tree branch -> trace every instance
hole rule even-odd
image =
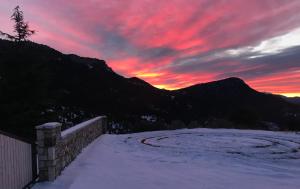
[[[1,31],[0,30],[0,35],[4,36],[4,38],[11,40],[15,40],[17,39],[13,36],[9,34],[5,33]]]

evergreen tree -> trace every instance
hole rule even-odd
[[[23,11],[21,11],[19,6],[18,6],[14,8],[14,12],[11,17],[11,18],[15,23],[14,28],[14,32],[16,32],[15,39],[17,42],[21,41],[25,41],[28,37],[34,34],[35,32],[34,30],[30,30],[29,27],[28,23],[24,22],[24,20]]]
[[[18,42],[28,40],[26,39],[35,33],[35,31],[34,30],[30,30],[29,27],[28,23],[24,21],[24,18],[23,11],[21,11],[19,6],[18,6],[14,8],[14,11],[11,17],[11,21],[12,19],[15,23],[14,28],[15,35],[11,35],[0,31],[0,35],[5,36],[3,37],[10,39],[8,40],[13,40]]]

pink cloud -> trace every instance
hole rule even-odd
[[[295,64],[281,67],[283,72],[271,74],[261,75],[256,74],[268,70],[274,70],[274,65],[262,63],[250,64],[245,60],[231,61],[225,60],[216,62],[212,61],[201,63],[185,64],[186,60],[192,57],[201,57],[205,54],[212,54],[219,50],[252,45],[271,37],[286,33],[300,26],[300,2],[296,0],[284,1],[268,0],[262,1],[258,0],[248,1],[232,0],[228,1],[194,0],[153,1],[141,0],[108,1],[104,0],[85,1],[77,0],[60,1],[56,0],[48,1],[39,1],[29,0],[20,4],[24,10],[26,20],[30,21],[31,26],[39,32],[31,39],[35,41],[47,44],[66,53],[74,53],[84,56],[91,56],[106,59],[108,64],[116,71],[129,77],[134,76],[139,76],[154,85],[169,88],[185,87],[194,84],[218,79],[224,75],[233,75],[240,72],[240,77],[244,78],[255,88],[259,90],[279,93],[294,92],[299,92],[300,85],[291,81],[291,74],[298,82],[299,72],[292,73],[291,68],[295,68]],[[0,21],[4,30],[8,30],[12,26],[3,18],[9,18],[8,11],[1,11],[0,16]],[[13,6],[14,1],[2,2],[4,7]],[[178,63],[182,66],[182,72],[179,68],[175,71],[171,67]],[[199,66],[190,72],[184,71],[191,66]],[[274,90],[275,82],[278,87]]]

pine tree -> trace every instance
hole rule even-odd
[[[11,35],[4,32],[0,31],[0,35],[1,35],[10,40],[13,40],[17,42],[24,41],[26,41],[28,37],[29,37],[35,33],[35,31],[34,30],[30,30],[29,27],[28,23],[24,21],[23,11],[21,11],[19,6],[18,6],[14,8],[14,11],[11,17],[11,21],[12,19],[15,23],[14,28],[15,35]]]
[[[28,23],[24,22],[24,20],[23,11],[21,11],[19,6],[18,6],[14,8],[14,13],[12,14],[11,19],[12,20],[15,22],[14,28],[14,32],[16,32],[16,35],[14,37],[16,42],[24,41],[30,36],[34,34],[35,32],[34,30],[30,30],[29,27]]]

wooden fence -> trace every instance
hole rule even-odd
[[[0,189],[16,189],[29,188],[30,184],[35,178],[37,174],[36,167],[36,161],[35,146],[27,141],[11,135],[1,132],[0,133]]]
[[[50,123],[37,126],[37,145],[31,142],[4,132],[0,131],[0,189],[26,189],[31,187],[37,181],[52,181],[59,175],[63,168],[69,164],[80,153],[82,149],[99,136],[106,132],[106,124],[107,126],[106,116],[100,116],[77,125],[62,132],[60,131],[61,124],[57,123]],[[38,154],[36,150],[36,149],[38,149]]]

